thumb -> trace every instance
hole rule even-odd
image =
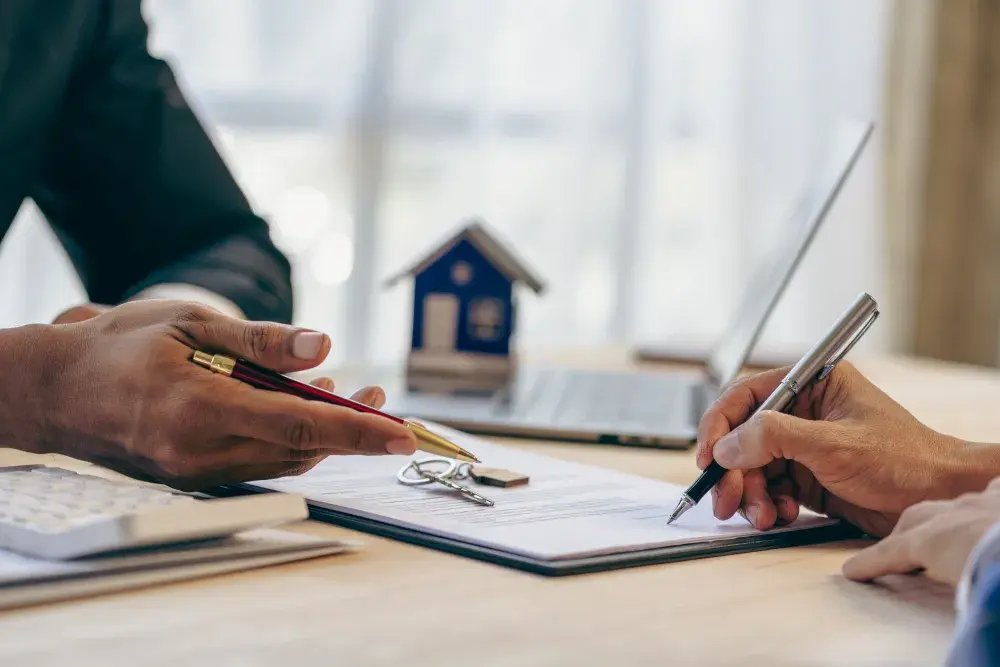
[[[714,458],[724,468],[745,470],[763,467],[775,459],[781,458],[799,461],[807,466],[810,458],[822,451],[822,422],[806,420],[775,411],[762,411],[717,441],[713,449]]]
[[[322,333],[271,322],[250,322],[205,310],[198,312],[196,317],[181,318],[175,325],[186,334],[195,346],[213,352],[223,352],[238,356],[264,367],[279,372],[293,372],[313,368],[322,362],[329,354],[331,343],[329,337]]]

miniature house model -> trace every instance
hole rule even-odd
[[[513,370],[516,355],[512,353],[512,337],[516,320],[514,293],[514,282],[522,281],[537,294],[544,286],[512,253],[489,234],[481,223],[476,222],[465,227],[414,265],[390,279],[386,286],[392,286],[408,276],[414,277],[414,289],[411,348],[408,363],[408,371],[438,374],[467,374],[505,376]]]

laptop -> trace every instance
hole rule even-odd
[[[614,372],[523,365],[501,386],[477,385],[474,377],[458,385],[454,379],[426,377],[395,382],[369,375],[367,379],[385,386],[388,396],[387,411],[443,424],[472,433],[491,435],[668,448],[687,448],[695,441],[698,422],[709,406],[740,373],[769,318],[873,132],[872,123],[842,123],[832,137],[826,158],[804,191],[783,233],[774,239],[774,245],[758,259],[740,303],[724,335],[714,345],[705,365],[699,368]]]

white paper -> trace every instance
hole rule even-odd
[[[410,458],[393,456],[333,456],[304,475],[257,482],[253,486],[302,495],[313,505],[534,558],[552,560],[617,553],[753,535],[757,532],[741,516],[722,523],[712,516],[710,499],[706,499],[670,526],[665,523],[684,489],[676,485],[599,468],[572,463],[507,448],[435,424],[432,428],[478,455],[484,466],[508,469],[531,476],[528,485],[509,488],[489,487],[467,480],[460,482],[496,502],[494,507],[481,506],[440,485],[406,486],[397,481],[396,474]],[[805,511],[796,523],[770,532],[785,532],[835,522]],[[430,457],[417,452],[416,460]]]

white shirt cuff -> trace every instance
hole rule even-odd
[[[956,593],[956,606],[959,617],[964,616],[969,610],[970,600],[975,590],[979,573],[989,566],[1000,565],[1000,520],[983,536],[971,552],[958,585]]]
[[[165,283],[152,286],[135,295],[131,300],[158,299],[165,299],[196,302],[212,308],[223,314],[240,319],[246,319],[245,314],[236,304],[227,298],[200,286],[182,283]]]

